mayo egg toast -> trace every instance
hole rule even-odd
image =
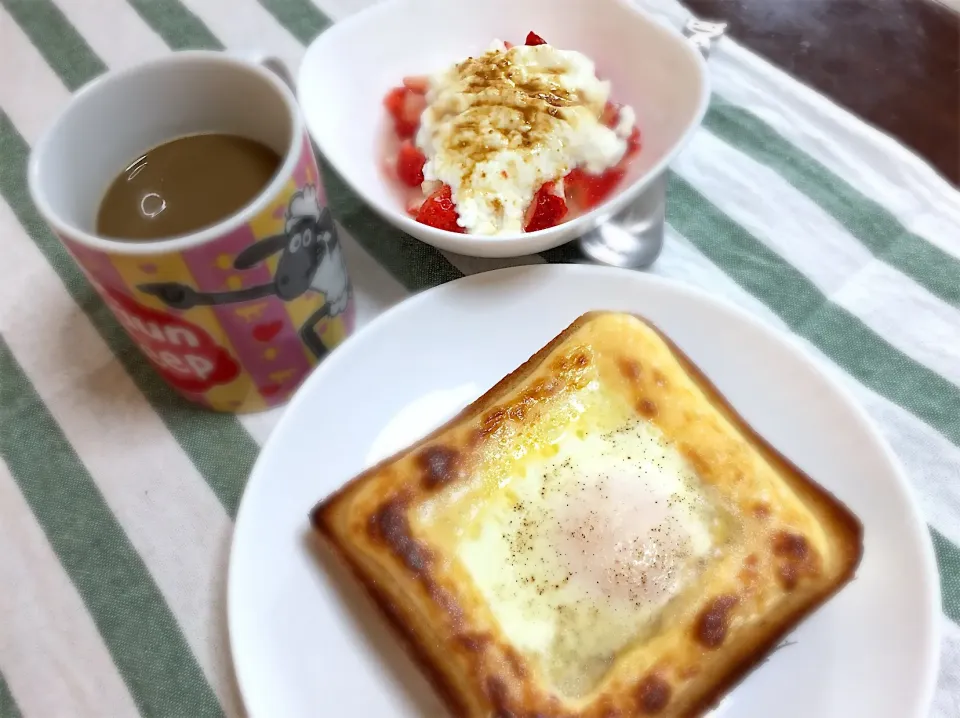
[[[791,464],[748,427],[693,364],[651,324],[633,315],[597,311],[584,315],[529,360],[447,424],[414,445],[356,477],[313,509],[313,524],[363,584],[404,641],[456,717],[614,718],[700,715],[768,654],[781,637],[852,578],[862,552],[862,527],[850,511]]]

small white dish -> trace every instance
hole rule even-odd
[[[351,187],[382,217],[404,232],[439,248],[467,255],[491,257],[519,256],[555,247],[584,234],[637,197],[664,170],[699,125],[708,105],[709,91],[704,60],[690,42],[623,0],[487,0],[469,3],[447,0],[387,0],[339,22],[316,38],[304,54],[296,89],[308,129],[322,152]],[[559,48],[579,50],[594,60],[601,76],[612,81],[614,100],[634,107],[643,139],[642,151],[632,162],[621,189],[604,204],[572,220],[538,232],[489,237],[453,233],[420,224],[407,215],[396,183],[384,174],[381,152],[390,131],[382,101],[388,90],[400,84],[404,76],[432,73],[473,53],[481,52],[496,38],[520,44],[531,29]]]
[[[356,582],[315,544],[307,513],[320,500],[359,471],[429,432],[509,373],[586,310],[607,309],[640,313],[651,319],[682,348],[759,433],[853,510],[864,524],[865,552],[855,580],[790,634],[790,645],[775,653],[724,699],[711,718],[921,718],[928,714],[939,658],[940,592],[929,534],[896,460],[862,410],[787,338],[745,313],[699,291],[644,274],[585,265],[523,266],[475,275],[417,295],[383,315],[336,350],[303,385],[261,453],[239,508],[229,566],[228,616],[232,653],[241,691],[252,718],[306,718],[321,715],[420,718],[446,715],[433,693]]]

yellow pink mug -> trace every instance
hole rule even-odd
[[[294,97],[287,85],[261,63],[249,62],[220,52],[181,52],[126,70],[105,74],[80,90],[33,150],[27,175],[35,204],[122,325],[159,373],[183,396],[217,411],[254,412],[285,402],[315,364],[352,331],[356,312],[335,225],[328,209],[319,170]],[[131,159],[149,148],[179,137],[208,131],[247,136],[275,149],[283,159],[279,171],[251,204],[213,226],[180,237],[150,242],[123,242],[96,236],[95,215],[107,186]]]

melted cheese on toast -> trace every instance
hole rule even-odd
[[[524,365],[439,430],[351,481],[314,510],[314,523],[363,582],[424,667],[456,716],[537,715],[547,718],[698,715],[773,648],[782,635],[851,579],[863,549],[857,518],[754,433],[680,351],[652,326],[634,316],[600,312],[583,316]]]

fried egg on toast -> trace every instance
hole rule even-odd
[[[650,323],[633,315],[598,311],[582,316],[538,353],[447,424],[414,445],[356,477],[313,509],[313,524],[377,602],[456,717],[614,718],[701,715],[775,647],[780,638],[851,579],[862,554],[862,528],[850,511],[760,439],[686,357]]]

